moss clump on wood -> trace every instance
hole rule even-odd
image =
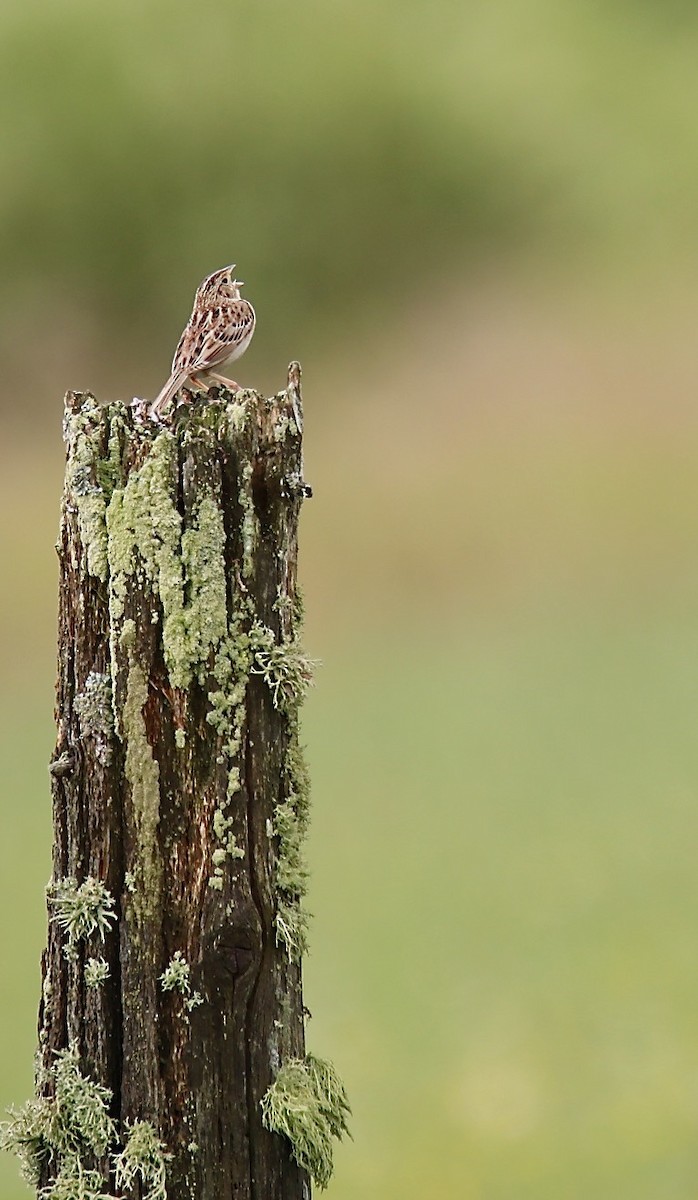
[[[275,709],[290,715],[296,712],[313,682],[317,662],[308,656],[297,638],[277,642],[272,631],[259,622],[255,622],[251,629],[250,640],[253,656],[252,673],[261,675],[269,688]]]
[[[165,971],[158,978],[163,991],[176,991],[183,997],[186,1009],[190,1012],[204,1002],[200,992],[191,990],[191,968],[180,950],[174,953]]]
[[[81,542],[86,556],[88,573],[105,582],[107,578],[107,536],[105,517],[108,499],[100,469],[103,458],[101,442],[101,407],[93,396],[83,396],[79,408],[67,410],[64,431],[68,452],[69,466],[66,477],[66,493],[68,501],[76,507]]]
[[[124,1149],[114,1157],[115,1182],[118,1190],[133,1190],[140,1184],[140,1193],[144,1200],[167,1200],[166,1185],[166,1165],[167,1157],[164,1147],[151,1123],[143,1120],[133,1122],[127,1129]]]
[[[333,1139],[341,1139],[348,1131],[347,1118],[351,1111],[344,1087],[332,1064],[309,1054],[302,1059],[291,1059],[282,1067],[261,1101],[263,1122],[267,1128],[288,1138],[295,1159],[320,1187],[325,1188],[331,1179],[333,1168]]]
[[[110,970],[108,962],[103,959],[90,958],[85,964],[84,971],[84,976],[86,987],[95,989],[101,986],[110,977]]]
[[[81,886],[72,876],[48,885],[48,903],[53,909],[53,919],[68,936],[64,951],[65,957],[72,962],[77,958],[77,945],[80,940],[88,937],[96,931],[103,941],[116,917],[114,910],[114,899],[101,881],[88,877]]]
[[[39,1080],[40,1087],[52,1089],[52,1095],[42,1095],[28,1102],[3,1125],[0,1135],[0,1147],[17,1153],[25,1180],[34,1187],[38,1186],[44,1167],[50,1163],[56,1167],[55,1181],[40,1192],[42,1200],[101,1200],[103,1194],[103,1178],[94,1168],[94,1160],[102,1158],[115,1140],[116,1128],[108,1110],[111,1099],[110,1091],[82,1074],[77,1049],[74,1044],[69,1049],[58,1052],[54,1066]]]
[[[96,1161],[110,1155],[118,1190],[133,1188],[140,1181],[144,1200],[166,1200],[165,1177],[167,1156],[153,1126],[144,1120],[127,1125],[123,1150],[111,1153],[117,1139],[117,1127],[109,1112],[112,1096],[109,1090],[82,1074],[77,1046],[56,1053],[54,1066],[40,1076],[39,1086],[51,1093],[31,1100],[0,1127],[0,1148],[15,1153],[19,1159],[23,1177],[30,1186],[38,1188],[44,1169],[50,1165],[55,1171],[55,1179],[38,1193],[41,1200],[114,1200],[112,1193],[105,1190],[104,1176],[95,1167]]]

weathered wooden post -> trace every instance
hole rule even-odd
[[[301,606],[296,581],[298,516],[303,498],[300,368],[293,363],[285,390],[268,400],[253,392],[210,391],[208,401],[179,406],[170,428],[155,426],[137,406],[99,405],[89,393],[67,395],[65,417],[67,460],[60,540],[59,660],[56,751],[53,760],[54,864],[48,895],[49,937],[44,959],[36,1096],[5,1125],[4,1144],[18,1151],[27,1178],[47,1200],[94,1200],[114,1196],[172,1200],[304,1200],[313,1178],[324,1187],[332,1170],[332,1139],[346,1131],[347,1097],[331,1066],[305,1053],[301,961],[306,942],[304,836],[308,818],[308,782],[299,740],[298,711],[313,670],[300,642]]]

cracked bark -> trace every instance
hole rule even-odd
[[[167,1200],[302,1200],[310,1195],[308,1178],[291,1157],[289,1143],[261,1126],[260,1101],[284,1059],[305,1052],[301,968],[276,937],[278,839],[272,832],[275,808],[289,797],[285,764],[294,730],[285,713],[275,708],[269,685],[256,673],[245,676],[239,754],[226,753],[223,734],[209,722],[217,650],[212,646],[187,687],[173,687],[163,642],[164,601],[136,552],[121,614],[110,613],[111,571],[90,572],[89,538],[102,535],[99,525],[86,522],[83,497],[106,508],[115,485],[123,489],[150,456],[158,430],[127,406],[97,407],[87,394],[68,394],[66,418],[82,420],[83,442],[69,444],[61,524],[56,748],[51,768],[54,829],[53,879],[101,879],[115,900],[118,921],[102,943],[96,932],[78,943],[75,962],[65,958],[65,934],[50,920],[39,1025],[41,1060],[50,1069],[56,1051],[76,1042],[84,1072],[112,1091],[112,1113],[123,1128],[136,1119],[151,1121],[168,1150]],[[176,449],[170,487],[183,538],[196,525],[203,498],[211,496],[223,523],[227,621],[243,632],[259,621],[282,644],[297,636],[296,572],[298,515],[303,500],[299,368],[291,364],[288,388],[270,400],[248,392],[240,402],[212,389],[209,400],[178,408],[173,427]],[[115,729],[101,730],[83,716],[89,677],[112,679]],[[191,991],[200,993],[203,1002],[187,1012],[186,995],[164,990],[158,979],[178,950],[191,968]],[[216,813],[228,813],[241,858],[226,857],[215,883]],[[86,987],[83,965],[94,956],[107,959],[111,975],[100,987]],[[149,754],[157,770],[157,812],[148,810]],[[228,779],[233,759],[239,763],[241,789],[228,800]],[[192,598],[185,570],[183,592],[185,606]],[[50,1183],[55,1166],[48,1165],[41,1183]],[[134,721],[142,723],[143,740],[134,735]],[[115,1187],[104,1161],[105,1184]]]

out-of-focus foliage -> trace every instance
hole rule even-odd
[[[123,0],[110,6],[83,0],[5,0],[0,13],[0,254],[3,263],[0,297],[6,311],[44,294],[47,301],[95,310],[133,334],[180,322],[194,284],[207,271],[234,257],[263,307],[266,343],[271,351],[324,320],[335,329],[373,315],[386,297],[431,282],[441,268],[503,249],[545,247],[552,256],[609,244],[626,251],[641,234],[649,254],[674,250],[698,230],[698,157],[695,153],[697,12],[687,6],[549,0],[409,3],[404,0],[269,0],[256,4]]]

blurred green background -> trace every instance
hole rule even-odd
[[[302,517],[302,567],[309,651],[325,661],[304,719],[316,801],[311,841],[313,937],[306,973],[310,1046],[337,1063],[351,1091],[354,1141],[339,1149],[330,1200],[631,1200],[678,1200],[698,1188],[698,954],[696,936],[698,804],[698,348],[698,9],[684,0],[497,0],[233,2],[5,0],[0,10],[0,349],[3,367],[0,467],[0,815],[0,1106],[29,1095],[50,858],[49,785],[55,645],[55,538],[62,473],[61,398],[66,388],[90,387],[101,399],[153,396],[162,383],[199,279],[233,259],[258,311],[258,333],[236,376],[244,384],[276,391],[293,356],[305,366],[307,476],[316,490]],[[0,1161],[0,1196],[14,1200],[27,1195],[9,1158]]]

